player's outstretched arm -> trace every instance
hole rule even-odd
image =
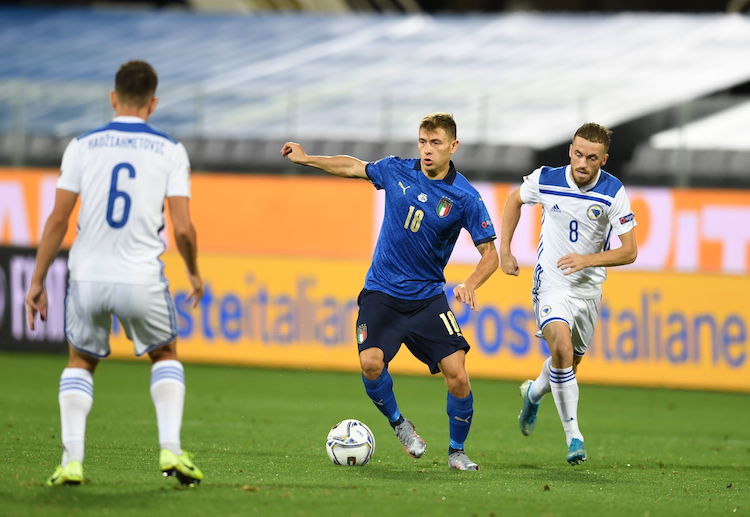
[[[517,261],[511,251],[511,244],[514,233],[520,219],[521,213],[521,208],[523,204],[520,195],[520,189],[516,188],[508,196],[504,209],[501,226],[500,245],[500,262],[502,271],[508,275],[519,276],[519,269]]]
[[[497,270],[499,262],[497,250],[493,241],[478,244],[477,248],[481,255],[481,258],[475,269],[463,283],[457,285],[453,291],[455,297],[459,302],[466,303],[472,310],[476,310],[476,299],[475,290],[485,283],[488,278]]]
[[[63,239],[67,231],[69,219],[78,197],[77,193],[57,188],[54,207],[45,224],[37,251],[35,268],[25,302],[28,326],[31,330],[35,329],[36,313],[40,315],[42,321],[46,321],[47,311],[47,298],[44,283],[49,267],[59,250]]]
[[[167,197],[170,211],[170,218],[173,228],[173,233],[176,245],[187,270],[188,278],[192,287],[192,292],[188,298],[193,300],[192,306],[196,307],[203,295],[204,289],[203,282],[199,270],[197,260],[197,235],[191,220],[189,210],[189,198],[180,196]]]
[[[622,244],[621,247],[597,253],[584,255],[574,254],[568,254],[561,257],[558,261],[558,267],[567,275],[583,269],[587,267],[609,267],[629,264],[635,261],[637,254],[637,245],[635,235],[635,230],[634,228],[623,234],[619,235]]]
[[[287,158],[294,163],[314,167],[322,170],[330,174],[342,177],[368,179],[366,172],[366,168],[367,162],[363,161],[351,156],[346,155],[328,156],[314,156],[308,155],[300,144],[293,142],[286,142],[282,147],[280,151],[281,156]]]

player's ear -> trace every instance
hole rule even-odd
[[[149,110],[148,112],[149,116],[155,111],[159,101],[160,100],[156,97],[152,97],[150,102],[149,105]]]
[[[569,153],[569,158],[572,159],[573,157],[573,148],[572,144],[573,143],[569,144],[569,150],[568,155]]]
[[[606,152],[600,164],[600,167],[605,165],[607,161],[609,156]]]
[[[118,111],[117,110],[118,101],[116,92],[114,90],[109,93],[110,101],[111,105],[114,111]]]
[[[451,144],[451,148],[450,150],[451,154],[455,153],[458,149],[460,143],[459,140],[454,140]]]

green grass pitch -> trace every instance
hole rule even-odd
[[[60,460],[57,384],[65,360],[62,356],[0,354],[0,516],[90,515],[95,516],[145,515],[414,516],[598,515],[619,516],[750,515],[750,395],[582,385],[579,414],[590,460],[574,468],[566,464],[563,432],[550,395],[543,400],[535,435],[523,438],[516,425],[520,402],[516,383],[474,379],[475,417],[466,452],[482,466],[479,472],[453,472],[446,467],[447,423],[442,379],[394,375],[396,393],[403,413],[414,421],[429,448],[419,461],[408,457],[366,396],[357,373],[270,370],[187,364],[188,389],[182,441],[207,476],[203,484],[195,489],[178,489],[175,478],[162,479],[158,470],[155,416],[148,392],[149,366],[143,363],[103,361],[95,378],[95,403],[89,418],[84,485],[48,488],[41,485]],[[329,462],[323,446],[328,429],[343,418],[358,418],[371,426],[377,442],[373,461],[365,467],[337,467]]]

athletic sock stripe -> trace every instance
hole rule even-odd
[[[575,376],[572,377],[568,379],[559,380],[553,379],[548,380],[551,382],[553,382],[556,384],[564,384],[567,382],[569,382],[575,380]]]
[[[171,371],[184,372],[184,369],[177,366],[161,366],[163,367],[154,368],[151,372],[156,373],[164,371]]]
[[[184,380],[184,374],[180,372],[159,372],[152,375],[152,380],[158,380],[164,378],[171,378],[185,381]]]
[[[85,393],[93,398],[93,384],[84,380],[80,379],[61,379],[59,390],[60,393],[72,391],[79,391]]]
[[[555,376],[550,376],[550,380],[552,381],[559,382],[565,382],[571,380],[575,378],[575,374],[573,373],[569,373],[571,374]]]
[[[556,369],[552,367],[549,367],[549,371],[550,375],[561,375],[568,374],[574,371],[572,367],[565,369]]]
[[[573,369],[566,371],[560,371],[554,372],[556,371],[550,371],[550,376],[558,377],[565,376],[569,375],[574,373]]]
[[[179,382],[184,384],[185,380],[184,375],[180,373],[169,372],[160,373],[152,375],[151,380],[152,385],[158,382],[165,380],[175,380]]]
[[[173,379],[181,382],[185,382],[185,375],[178,375],[171,373],[166,373],[163,375],[154,375],[151,379],[151,384],[168,379]]]
[[[175,367],[164,367],[162,368],[156,369],[152,371],[152,375],[158,375],[164,373],[169,373],[181,375],[185,375],[183,369]]]
[[[60,386],[73,385],[75,384],[87,387],[93,389],[93,383],[82,379],[74,378],[68,378],[60,380]]]

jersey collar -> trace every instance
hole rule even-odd
[[[456,177],[457,173],[454,164],[451,159],[449,163],[449,170],[446,176],[441,180],[448,184],[452,185]],[[421,171],[421,160],[417,159],[413,168],[415,170]]]
[[[138,117],[132,116],[117,116],[112,119],[113,122],[132,123],[143,123],[147,122],[145,120]]]
[[[571,164],[566,167],[566,180],[568,184],[571,188],[577,189],[583,192],[587,192],[595,187],[599,180],[601,175],[601,167],[599,170],[593,180],[589,183],[581,187],[576,184],[572,177],[571,168]]]

